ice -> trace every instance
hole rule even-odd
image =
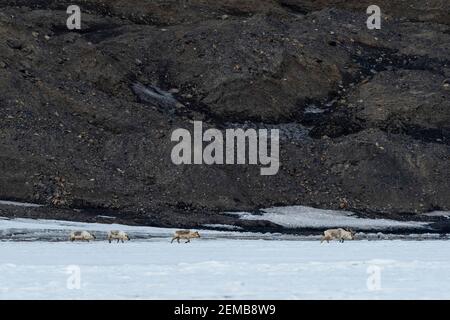
[[[14,201],[10,201],[0,200],[0,205],[8,205],[24,207],[42,207],[42,205],[30,203],[18,202]]]
[[[318,107],[314,105],[310,105],[305,108],[304,113],[311,113],[315,114],[320,113],[324,113],[325,111],[325,110]]]
[[[424,216],[437,217],[442,217],[449,218],[450,216],[450,212],[448,211],[434,211],[430,212],[423,214]]]
[[[219,224],[205,224],[204,227],[211,228],[218,228],[230,230],[242,230],[242,228],[238,226],[231,225]]]

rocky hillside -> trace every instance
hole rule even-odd
[[[101,210],[151,218],[154,223],[166,225],[207,220],[223,210],[251,210],[272,206],[301,204],[321,208],[339,208],[380,215],[411,214],[435,210],[450,210],[450,2],[446,0],[378,0],[383,16],[381,30],[368,30],[366,9],[373,1],[349,0],[187,0],[183,1],[127,0],[0,0],[0,199],[25,201],[46,204],[66,210],[73,208]],[[171,160],[171,133],[177,128],[192,128],[192,120],[202,120],[211,127],[223,129],[232,126],[281,128],[280,171],[276,176],[261,176],[257,166],[230,166],[174,165]],[[153,86],[170,93],[180,103],[172,109],[145,98],[145,89]],[[78,3],[82,12],[82,30],[68,30],[66,7]]]

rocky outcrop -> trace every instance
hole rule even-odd
[[[367,30],[365,4],[360,1],[170,1],[91,1],[80,1],[83,14],[81,31],[70,31],[65,26],[67,1],[0,1],[0,198],[37,202],[59,207],[108,210],[146,216],[169,226],[173,211],[199,221],[213,212],[232,210],[251,210],[269,206],[301,204],[327,208],[340,208],[375,214],[416,213],[437,209],[450,210],[449,130],[450,26],[446,1],[411,1],[382,1],[378,3],[386,14],[381,30]],[[261,176],[255,166],[175,166],[170,159],[172,131],[177,128],[192,128],[192,120],[203,120],[207,126],[223,129],[231,125],[261,127],[294,125],[301,133],[282,137],[280,172],[275,176]]]
[[[375,2],[368,0],[280,0],[279,2],[281,5],[301,13],[309,13],[331,7],[359,12],[363,12],[370,6],[375,4],[381,8],[386,20],[393,18],[398,18],[402,20],[407,20],[425,22],[433,22],[445,24],[450,24],[450,4],[445,0],[431,0],[427,1],[415,0],[398,0],[394,1],[386,0],[380,0]]]
[[[353,108],[352,113],[367,126],[374,127],[379,127],[389,132],[409,134],[418,138],[436,142],[446,142],[450,136],[450,88],[444,75],[423,71],[393,71],[383,72],[377,75],[369,82],[362,85],[352,93],[349,99],[349,108]]]

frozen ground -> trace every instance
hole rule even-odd
[[[174,230],[145,227],[137,227],[44,220],[0,219],[0,233],[6,239],[21,235],[16,241],[0,241],[0,299],[228,299],[404,299],[408,298],[427,299],[450,299],[450,242],[444,240],[406,241],[349,241],[342,244],[338,243],[322,244],[314,237],[300,237],[272,234],[244,233],[233,231],[201,231],[202,238],[193,240],[190,244],[170,244],[170,236]],[[124,244],[109,244],[104,240],[88,243],[72,243],[65,241],[70,230],[91,230],[102,240],[107,230],[122,229],[133,235],[132,241]],[[77,290],[77,278],[80,285]]]
[[[450,299],[450,256],[449,241],[360,241],[324,244],[314,241],[218,240],[198,240],[188,244],[170,244],[168,239],[151,241],[134,241],[124,244],[109,244],[104,241],[89,243],[47,242],[0,242],[0,299],[119,299],[343,299],[404,299],[409,298],[428,299],[435,298]],[[71,284],[76,287],[75,275],[80,271],[80,289],[70,289]]]

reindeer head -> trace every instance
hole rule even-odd
[[[195,232],[193,233],[194,237],[199,238],[200,238],[200,236],[199,232]]]
[[[349,232],[350,232],[352,240],[353,239],[357,238],[356,237],[356,233],[352,228],[351,230],[350,228],[346,230]]]

